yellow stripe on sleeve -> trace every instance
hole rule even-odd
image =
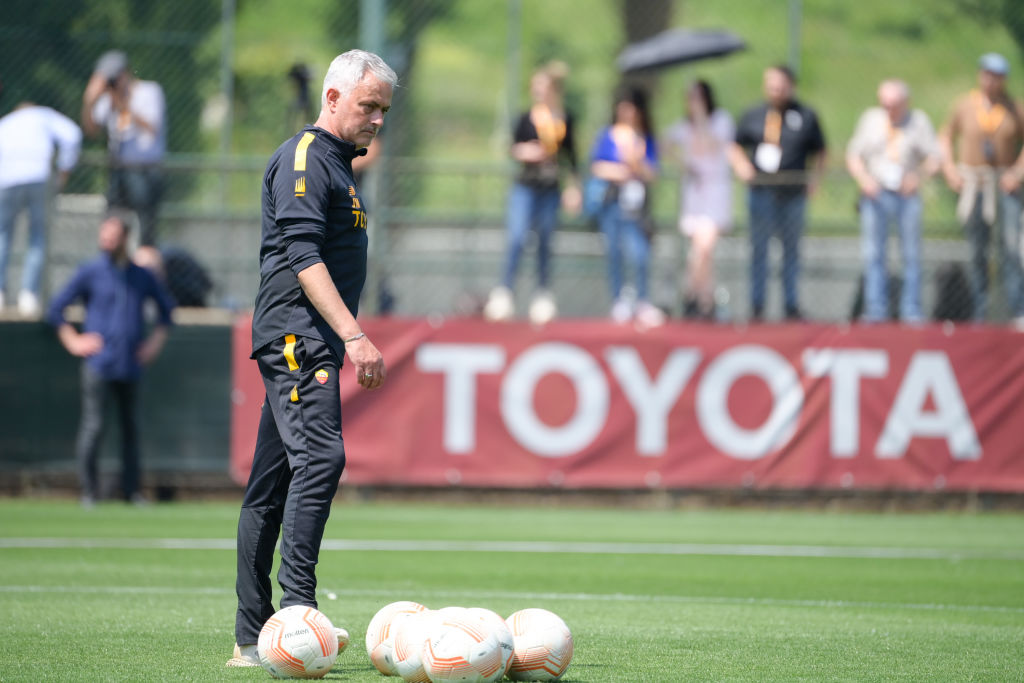
[[[285,336],[285,344],[283,354],[287,362],[289,370],[292,371],[299,369],[299,366],[296,361],[294,355],[296,340],[295,334],[289,334]]]
[[[305,171],[306,167],[307,151],[309,146],[315,137],[315,134],[306,131],[296,146],[294,161],[294,171]]]
[[[291,392],[290,397],[291,402],[298,402],[299,398],[297,390],[297,384],[296,386],[292,388]]]

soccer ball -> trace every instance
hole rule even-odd
[[[276,678],[321,678],[332,669],[338,653],[338,640],[333,626],[327,616],[313,607],[294,605],[280,610],[271,617],[262,628],[258,640],[257,650],[261,666]]]
[[[393,626],[393,664],[397,674],[408,683],[431,683],[423,667],[422,654],[425,643],[429,640],[439,617],[439,613],[431,610],[406,615],[400,619],[396,619]]]
[[[467,612],[482,619],[487,627],[495,635],[501,648],[502,664],[503,672],[507,673],[511,665],[514,652],[514,638],[505,620],[494,611],[480,607],[470,607]]]
[[[372,618],[367,628],[365,639],[366,651],[371,661],[377,670],[384,675],[391,676],[397,675],[393,660],[393,644],[395,621],[426,610],[425,606],[412,601],[397,601],[384,606]]]
[[[465,609],[447,608],[439,611],[432,637],[425,644],[422,654],[423,668],[432,683],[492,683],[505,676],[501,644],[482,618]]]
[[[514,638],[514,653],[508,675],[512,680],[527,681],[549,681],[558,680],[569,666],[573,653],[573,639],[570,631],[562,619],[550,611],[537,608],[529,608],[514,613],[508,617],[507,622]]]

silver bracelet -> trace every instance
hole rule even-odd
[[[345,344],[352,342],[365,337],[365,333],[361,332],[347,339],[342,339]]]

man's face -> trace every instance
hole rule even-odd
[[[764,71],[763,84],[764,95],[768,103],[774,107],[779,108],[788,103],[791,98],[793,87],[791,82],[785,73],[774,68]]]
[[[887,84],[880,87],[878,94],[879,105],[886,111],[891,122],[898,123],[905,117],[907,110],[907,101],[905,95],[899,88]]]
[[[979,87],[987,96],[992,97],[1002,94],[1005,86],[1005,76],[988,71],[983,69],[979,71]]]
[[[329,131],[344,140],[351,142],[358,148],[366,148],[383,125],[384,116],[391,107],[392,87],[379,79],[368,71],[362,79],[348,94],[341,96],[338,91],[332,88],[328,90],[326,105]]]
[[[111,254],[116,254],[124,249],[126,245],[127,230],[122,221],[117,218],[108,218],[101,223],[98,238],[98,244],[100,249],[104,252]]]

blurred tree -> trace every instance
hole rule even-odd
[[[670,0],[621,0],[620,9],[622,15],[626,41],[627,44],[643,40],[659,33],[669,28],[675,3]],[[642,72],[629,75],[628,81],[641,85],[653,93],[657,83],[657,76],[655,72]]]
[[[388,115],[381,141],[389,156],[415,156],[427,131],[414,123],[418,120],[413,99],[408,93],[417,85],[412,82],[420,36],[429,23],[442,19],[450,13],[453,4],[448,0],[417,0],[417,2],[388,2],[383,51],[381,55],[397,73],[400,87],[394,92],[393,107]],[[338,36],[337,44],[360,47],[358,32],[359,3],[355,0],[335,3],[333,13],[329,14],[324,27],[333,36]],[[392,202],[402,204],[412,202],[422,189],[418,175],[415,180],[407,177],[400,182],[384,165],[380,188],[390,196]],[[436,87],[436,84],[422,84],[422,87]]]
[[[1000,24],[1004,26],[1017,45],[1022,57],[1024,57],[1024,0],[958,0],[956,6],[963,15],[975,18],[983,24]]]
[[[631,43],[650,37],[667,29],[672,16],[674,4],[671,0],[621,0],[620,6],[625,30],[627,43]]]
[[[28,99],[53,107],[78,120],[82,92],[99,55],[110,49],[122,49],[127,53],[133,70],[139,78],[158,81],[164,89],[168,105],[168,145],[174,151],[199,151],[199,113],[201,105],[198,92],[199,74],[209,71],[210,65],[197,62],[194,49],[220,21],[219,6],[206,0],[177,0],[173,3],[137,2],[130,0],[5,0],[0,6],[0,62],[3,66],[3,107],[6,112],[18,101]]]

